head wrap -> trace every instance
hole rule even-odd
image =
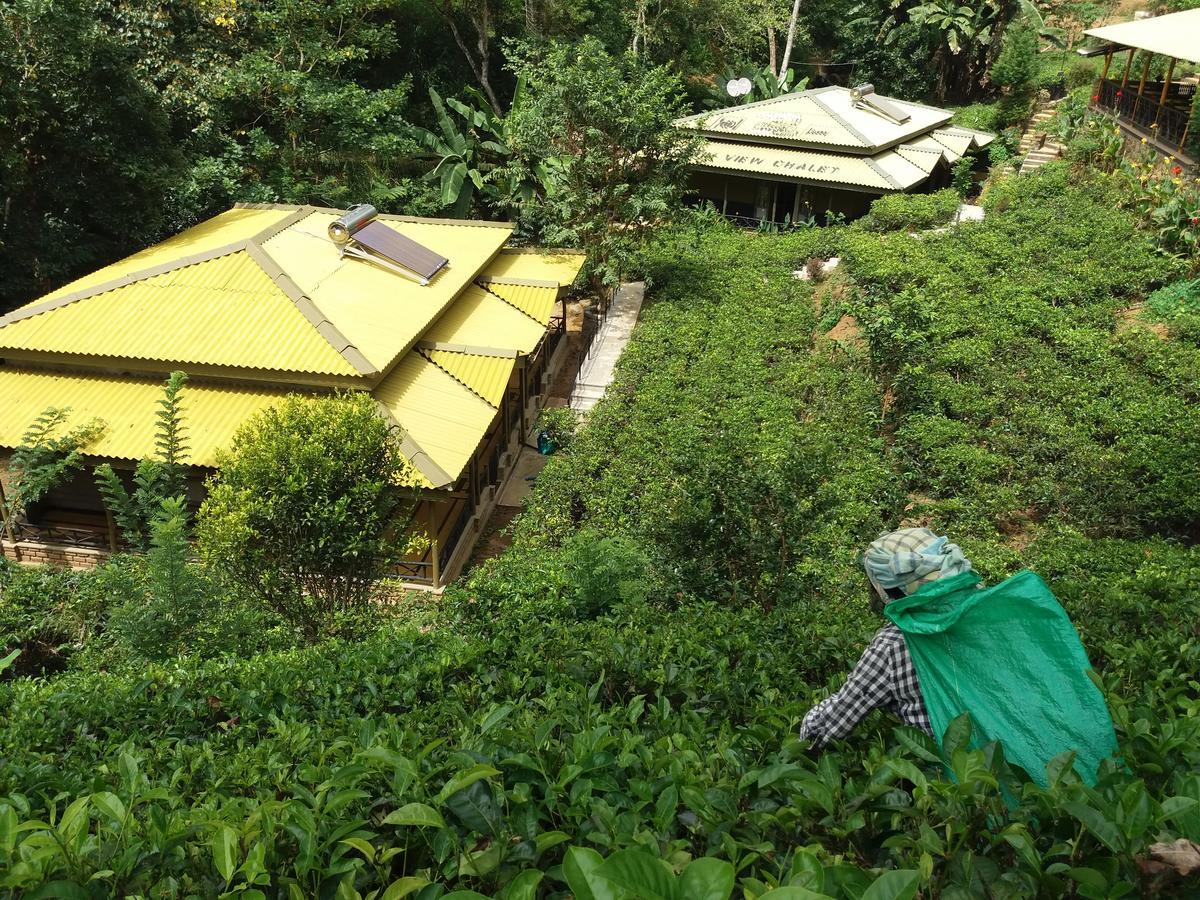
[[[885,596],[888,590],[898,589],[906,595],[913,593],[926,583],[972,570],[972,565],[956,544],[926,528],[907,528],[883,534],[869,546],[863,556],[864,568],[873,585]]]

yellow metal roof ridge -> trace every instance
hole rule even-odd
[[[423,358],[462,385],[474,395],[494,409],[498,409],[499,405],[490,402],[485,396],[464,380],[456,375],[447,368],[433,359],[427,350],[417,350]],[[458,351],[443,351],[446,352],[460,352]],[[482,355],[491,355],[489,354],[479,354]]]
[[[510,307],[516,310],[531,321],[542,327],[546,327],[546,323],[542,322],[502,296],[490,290],[484,284],[478,284],[478,286],[487,293],[499,299]],[[557,287],[557,283],[554,285]]]
[[[516,226],[514,222],[465,219],[437,218],[393,214],[380,212],[376,218],[386,221],[396,221],[469,227],[502,228],[513,232]],[[336,213],[340,215],[346,212],[346,209],[308,205],[299,207],[295,204],[269,203],[240,203],[235,203],[234,208],[269,210],[293,210],[302,209],[307,210],[306,214],[317,213]]]
[[[874,157],[862,157],[870,168],[878,174],[894,188],[900,192],[905,188],[890,174],[876,162]]]
[[[371,377],[380,374],[379,370],[370,362],[320,310],[314,302],[307,296],[264,247],[250,240],[246,248],[248,255],[293,303],[295,307],[336,352],[362,376]],[[306,212],[300,218],[306,217],[310,212]]]
[[[829,114],[836,122],[848,131],[851,135],[859,140],[864,148],[870,148],[876,146],[874,142],[869,139],[848,122],[845,118],[820,99],[815,93],[809,98]]]
[[[399,442],[401,451],[417,470],[428,482],[432,488],[437,489],[451,486],[454,481],[412,437],[381,400],[375,399],[376,406],[388,422],[400,431],[402,436]]]
[[[509,285],[559,289],[565,287],[560,282],[540,279],[531,279],[508,277],[503,276],[497,277],[485,273],[476,278],[476,284],[486,290],[486,285],[492,283]]]
[[[518,358],[524,355],[514,349],[460,344],[427,340],[420,340],[415,347],[420,350],[436,350],[502,358]]]
[[[249,241],[242,240],[140,270],[99,285],[19,309],[0,317],[0,328],[134,283],[192,265],[198,264],[248,249]]]

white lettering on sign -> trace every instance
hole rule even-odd
[[[770,163],[771,167],[783,171],[806,172],[811,174],[834,175],[839,171],[840,167],[836,165],[787,159],[776,159]],[[762,157],[724,153],[724,162],[744,166],[766,166],[768,161]]]

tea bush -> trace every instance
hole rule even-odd
[[[947,224],[954,217],[962,201],[960,192],[954,189],[946,189],[930,194],[899,194],[884,195],[873,202],[867,215],[858,220],[854,227],[868,231],[924,230]]]
[[[507,550],[406,624],[386,624],[360,643],[338,640],[235,658],[152,661],[135,672],[74,669],[51,679],[0,682],[0,891],[43,896],[450,897],[865,898],[1186,895],[1193,887],[1154,854],[1157,843],[1200,839],[1200,554],[1196,547],[1196,346],[1118,322],[1150,290],[1179,277],[1178,266],[1145,243],[1105,180],[1049,165],[1036,175],[993,184],[987,220],[938,234],[875,233],[855,226],[766,236],[713,226],[675,232],[644,255],[650,297],[612,388],[565,453],[551,457]],[[999,746],[970,752],[961,722],[937,743],[878,714],[820,756],[793,737],[805,710],[841,679],[876,626],[854,552],[905,516],[951,532],[990,581],[1029,565],[1047,578],[1077,625],[1112,709],[1121,751],[1091,788],[1077,781],[1068,757],[1051,762],[1044,787],[1008,765]],[[845,267],[817,287],[791,277],[809,259],[840,254]]]

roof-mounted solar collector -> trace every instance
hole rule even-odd
[[[874,86],[870,83],[862,83],[851,89],[851,98],[854,103],[862,105],[881,115],[897,124],[903,124],[911,120],[911,115],[905,112],[884,98],[874,93]]]
[[[342,254],[366,260],[425,285],[439,272],[448,265],[448,259],[403,235],[377,220],[378,211],[370,204],[360,204],[329,224],[328,233],[331,240],[338,244]]]

